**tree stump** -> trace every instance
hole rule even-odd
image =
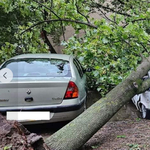
[[[42,136],[40,136],[34,133],[30,133],[23,125],[15,121],[7,121],[4,116],[3,117],[0,113],[0,150],[50,150],[46,145],[43,140]]]

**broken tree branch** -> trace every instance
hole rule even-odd
[[[67,22],[72,22],[85,25],[93,28],[97,29],[97,26],[93,25],[94,24],[83,22],[78,20],[64,19],[59,20],[61,19],[52,19],[50,20],[46,20],[38,22],[34,24],[22,32],[20,33],[22,34],[28,31],[29,31],[36,26],[44,23],[58,22],[60,21]]]
[[[54,134],[45,140],[46,143],[51,149],[56,150],[76,150],[80,148],[87,141],[108,121],[114,114],[138,92],[142,92],[142,91],[148,89],[146,88],[150,86],[150,82],[149,79],[146,86],[146,81],[143,82],[142,86],[142,90],[141,90],[141,86],[134,86],[133,83],[142,78],[150,69],[150,57],[148,57],[139,65],[137,69],[130,74],[128,78],[118,85],[112,90],[103,98],[98,101],[89,108],[79,116],[71,122]]]

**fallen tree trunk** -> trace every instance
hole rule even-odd
[[[150,79],[143,81],[141,79],[150,69],[150,57],[146,59],[138,66],[137,70],[132,72],[126,80],[125,80],[117,86],[111,91],[103,98],[98,101],[89,108],[83,113],[71,122],[54,134],[45,140],[46,144],[53,150],[76,150],[82,146],[87,141],[104,125],[118,110],[126,103],[136,94],[145,91],[149,86],[150,88]]]

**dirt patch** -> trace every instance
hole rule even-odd
[[[141,114],[137,110],[132,102],[129,102],[129,103],[125,105],[112,117],[110,121],[105,124],[81,149],[82,150],[130,150],[150,150],[150,120],[145,120],[140,118]]]
[[[81,150],[94,150],[92,149],[99,150],[150,150],[150,120],[146,120],[138,119],[136,120],[129,120],[113,122],[109,122],[105,125],[85,144]]]

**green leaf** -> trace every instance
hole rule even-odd
[[[104,37],[102,40],[104,44],[108,43],[110,41],[108,39]]]

